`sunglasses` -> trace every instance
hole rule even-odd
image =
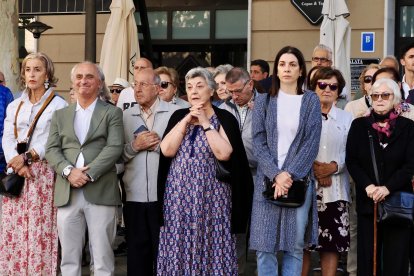
[[[331,84],[324,82],[317,82],[317,86],[322,90],[326,89],[329,85],[330,90],[332,91],[336,91],[338,89],[338,85],[336,84]]]
[[[379,100],[380,96],[383,100],[388,100],[393,93],[391,93],[385,92],[387,93],[378,94],[380,93],[375,93],[371,94],[371,96],[369,97],[371,97],[373,101],[375,101]]]
[[[110,89],[110,93],[115,93],[120,94],[123,89]]]
[[[372,83],[373,77],[371,76],[364,76],[363,81],[363,82],[367,84]]]
[[[171,82],[165,81],[161,81],[160,83],[160,87],[163,89],[167,89],[170,84],[173,85],[173,83]]]

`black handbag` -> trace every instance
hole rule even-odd
[[[413,224],[414,214],[414,194],[412,193],[400,191],[401,192],[396,192],[389,195],[381,202],[378,205],[378,211],[377,222],[382,224],[403,225],[409,225]],[[374,172],[377,184],[379,182],[379,178],[374,149],[372,136],[370,132],[368,132],[370,143],[370,147],[371,157],[373,164]]]
[[[275,187],[272,187],[274,183],[267,177],[265,177],[263,183],[264,188],[263,195],[265,199],[271,203],[281,207],[296,208],[302,206],[304,202],[306,197],[306,193],[309,183],[309,177],[305,177],[305,178],[293,181],[292,185],[289,189],[287,195],[284,195],[275,199],[274,197]]]
[[[0,194],[9,197],[17,197],[20,195],[24,185],[25,178],[15,173],[7,175],[3,173],[1,177],[2,177],[0,187]]]
[[[379,203],[378,208],[378,222],[383,224],[404,225],[408,226],[413,223],[414,205],[414,194],[407,192],[397,192],[388,196],[384,201]]]
[[[215,164],[216,168],[216,178],[219,180],[223,182],[230,183],[231,181],[231,173],[230,169],[231,163],[228,161],[221,161],[214,157]]]

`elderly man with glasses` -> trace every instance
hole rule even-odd
[[[157,194],[157,181],[160,151],[159,146],[161,139],[171,115],[179,107],[161,100],[159,96],[161,79],[152,69],[145,69],[134,73],[134,94],[137,104],[129,108],[123,112],[125,143],[122,158],[125,163],[124,181],[126,193],[125,215],[127,224],[127,275],[153,275],[156,267],[160,225],[159,216],[160,212]]]
[[[137,103],[134,96],[134,91],[132,87],[128,87],[121,91],[116,106],[120,108],[124,111],[136,105]],[[136,59],[134,66],[134,75],[142,71],[142,70],[150,68],[150,69],[154,68],[152,63],[149,59],[141,57],[140,57]]]
[[[116,78],[114,82],[110,87],[109,85],[109,90],[111,94],[111,99],[115,106],[116,105],[117,105],[118,100],[121,93],[123,89],[130,87],[130,85],[127,80],[126,80],[122,78]]]
[[[239,124],[239,127],[250,168],[253,179],[255,179],[257,166],[257,161],[253,153],[252,121],[252,110],[255,97],[257,93],[253,86],[253,81],[250,77],[249,73],[244,69],[239,67],[235,67],[228,72],[225,78],[226,84],[226,88],[231,97],[220,105],[219,107],[232,113],[236,118]],[[246,234],[237,234],[236,246],[238,262],[239,275],[243,274],[246,261]]]
[[[313,51],[312,58],[311,67],[319,66],[328,67],[332,66],[332,49],[326,45],[320,44],[315,47]]]

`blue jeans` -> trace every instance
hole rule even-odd
[[[308,221],[308,216],[313,197],[313,183],[308,186],[308,187],[304,204],[296,210],[296,240],[295,247],[293,252],[284,251],[282,266],[282,276],[301,276],[303,257],[304,241],[305,231]],[[275,253],[256,251],[257,258],[258,276],[278,276],[278,261]]]

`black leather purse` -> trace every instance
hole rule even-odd
[[[216,168],[216,178],[221,181],[223,182],[230,183],[231,181],[231,174],[230,167],[231,163],[228,161],[221,161],[214,157],[215,164]]]
[[[389,195],[383,201],[378,204],[378,211],[377,222],[383,224],[387,224],[407,226],[412,225],[414,220],[414,194],[412,193],[400,191],[401,192],[396,192]],[[374,149],[372,136],[370,132],[368,132],[370,143],[370,147],[371,157],[373,165],[376,182],[379,183],[379,178]]]
[[[413,224],[414,202],[414,194],[407,192],[397,192],[388,196],[384,201],[379,203],[378,208],[378,222],[384,224],[391,224],[395,225],[408,226]]]
[[[0,194],[9,197],[17,197],[20,195],[24,185],[25,178],[15,173],[7,175],[3,173],[1,176],[2,177],[0,187]]]
[[[281,197],[275,199],[274,196],[275,189],[276,188],[272,187],[274,183],[267,177],[265,177],[263,182],[264,190],[262,194],[267,201],[280,207],[296,208],[302,206],[305,200],[306,196],[306,191],[308,187],[309,183],[309,176],[298,180],[294,180],[292,185],[290,189],[288,190],[288,194]]]

